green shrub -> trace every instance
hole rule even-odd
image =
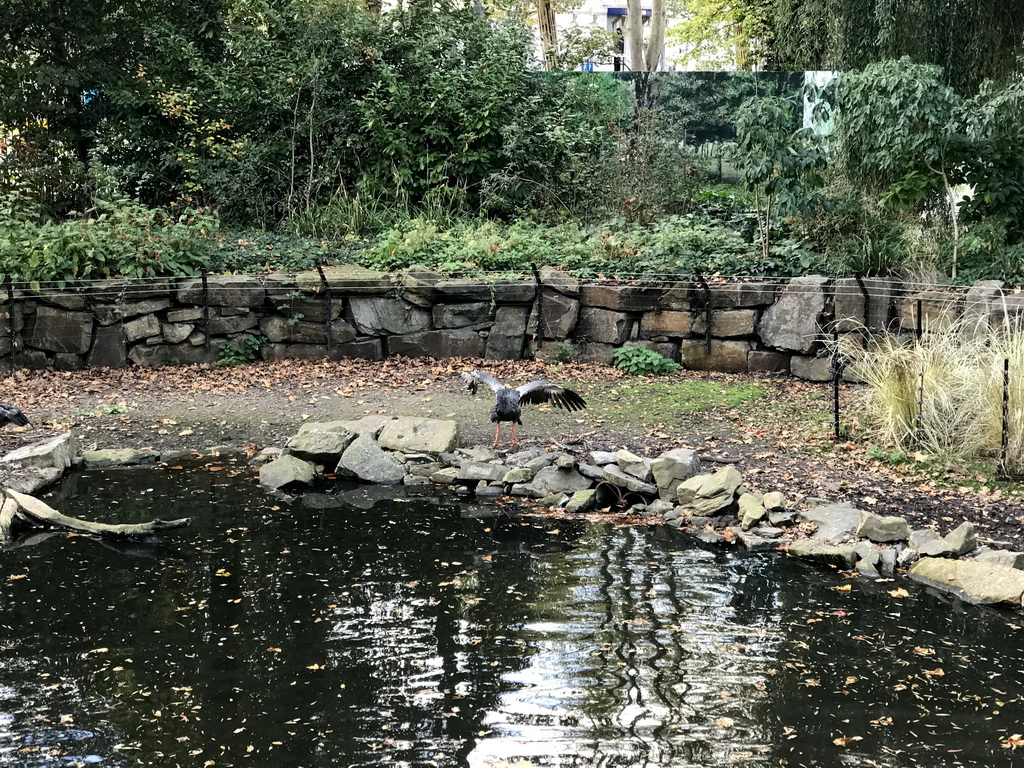
[[[273,271],[297,272],[315,269],[317,265],[346,262],[349,258],[349,246],[343,243],[325,241],[315,238],[276,233],[231,231],[223,233],[213,244],[213,250],[209,262],[209,270],[217,272],[238,272],[257,274]]]
[[[73,214],[62,222],[21,220],[10,216],[0,216],[0,279],[9,278],[15,281],[54,281],[60,286],[78,281],[116,276],[139,277],[162,275],[190,275],[207,266],[213,237],[219,226],[217,215],[209,209],[164,210],[148,208],[134,201],[118,199],[111,201],[101,201],[84,215]]]
[[[646,347],[638,346],[631,346],[627,347],[621,347],[613,351],[612,356],[613,363],[622,370],[633,375],[643,375],[669,373],[675,372],[681,369],[681,365]]]
[[[254,363],[259,357],[259,349],[268,339],[263,336],[247,336],[237,341],[229,339],[221,343],[218,349],[219,355],[217,365],[225,367]]]

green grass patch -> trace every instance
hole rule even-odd
[[[609,393],[609,405],[624,418],[634,418],[646,421],[668,422],[681,416],[736,408],[764,397],[767,393],[757,384],[745,382],[727,385],[715,382],[701,381],[691,381],[675,383],[658,381],[618,386]]]

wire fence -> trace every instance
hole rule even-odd
[[[389,295],[396,298],[424,287],[403,284],[399,275],[383,274],[366,279],[336,278],[320,269],[300,280],[295,276],[199,276],[188,278],[126,278],[82,281],[73,286],[7,281],[0,291],[0,362],[0,369],[15,370],[26,364],[27,346],[51,353],[85,355],[90,352],[82,328],[122,328],[121,344],[160,343],[151,314],[164,313],[164,325],[177,325],[171,339],[210,349],[212,337],[257,333],[260,320],[277,315],[294,324],[305,321],[321,323],[325,345],[332,349],[336,340],[332,324],[342,316],[343,307],[355,297]],[[889,330],[922,334],[930,324],[940,324],[966,313],[1013,314],[1024,309],[1024,294],[1005,296],[935,283],[862,277],[832,279],[788,279],[766,276],[723,277],[695,274],[619,275],[616,280],[583,280],[568,291],[579,292],[582,303],[601,307],[602,299],[589,297],[588,291],[613,287],[624,292],[636,291],[641,298],[628,304],[632,312],[689,311],[703,317],[705,353],[711,355],[714,333],[712,313],[746,306],[763,310],[781,297],[828,297],[832,313],[821,320],[825,333],[837,325],[858,323],[870,332]],[[483,299],[495,304],[532,304],[542,330],[550,330],[544,293],[566,291],[566,286],[543,281],[539,271],[532,269],[445,279],[427,287],[442,304]],[[256,294],[253,306],[238,297],[248,289]],[[510,301],[501,295],[510,286],[519,291]],[[26,341],[23,334],[32,320],[34,336]],[[660,302],[658,298],[674,293],[672,302]],[[39,316],[47,316],[44,330],[39,330]],[[534,290],[524,302],[526,284]],[[191,326],[188,336],[180,339],[185,326]],[[29,366],[39,366],[37,355]]]

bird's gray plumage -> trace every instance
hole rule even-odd
[[[581,410],[586,407],[586,402],[578,393],[543,380],[534,380],[514,389],[506,386],[489,374],[482,371],[473,371],[460,374],[470,392],[476,394],[480,385],[485,384],[495,392],[495,405],[490,415],[491,422],[512,422],[521,425],[521,404],[549,403],[569,411]]]
[[[18,407],[6,402],[0,402],[0,427],[8,424],[12,424],[16,426],[25,426],[29,424],[28,418],[22,413]]]

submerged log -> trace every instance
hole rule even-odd
[[[159,519],[137,524],[111,524],[90,522],[62,514],[36,498],[10,489],[3,489],[3,502],[0,506],[0,543],[10,542],[14,528],[24,524],[38,528],[61,529],[77,533],[113,539],[132,539],[150,536],[166,531],[187,526],[190,522],[190,518],[166,521]]]

